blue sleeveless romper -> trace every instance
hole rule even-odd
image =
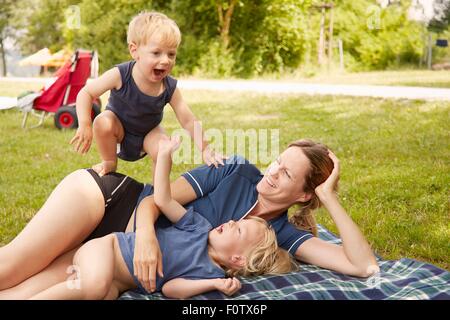
[[[150,96],[141,92],[134,81],[132,75],[132,71],[135,61],[133,60],[116,65],[121,73],[122,87],[118,90],[112,88],[106,109],[112,111],[119,119],[124,129],[125,134],[120,146],[120,151],[117,157],[127,161],[135,161],[140,159],[146,155],[143,151],[143,143],[145,136],[161,122],[163,117],[163,110],[165,106],[171,99],[177,84],[177,80],[169,76],[164,78],[164,91],[158,96]]]

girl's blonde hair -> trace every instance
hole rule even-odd
[[[253,219],[265,225],[265,231],[263,237],[250,252],[247,256],[245,265],[239,269],[230,269],[226,270],[227,275],[231,277],[238,276],[255,276],[265,274],[280,274],[290,272],[296,270],[297,266],[287,251],[278,247],[275,231],[272,228],[265,220],[259,217],[252,216],[248,216],[248,219]]]
[[[171,47],[178,47],[181,41],[181,33],[176,23],[165,15],[158,12],[147,12],[145,11],[140,13],[132,19],[128,26],[127,39],[127,44],[133,43],[138,46],[147,44],[150,38],[154,35],[158,35],[160,38],[159,40]]]
[[[293,141],[288,147],[297,147],[301,148],[306,157],[309,159],[310,166],[305,178],[305,182],[303,187],[303,191],[312,195],[310,201],[298,203],[299,208],[289,219],[297,228],[311,232],[317,237],[317,224],[313,212],[313,211],[321,206],[320,202],[315,192],[315,188],[324,182],[330,175],[334,167],[333,161],[331,159],[328,155],[328,149],[325,145],[306,139]]]

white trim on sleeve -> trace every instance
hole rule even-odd
[[[310,234],[306,234],[302,236],[295,241],[288,250],[288,252],[290,252],[292,248],[296,243],[302,239],[307,236],[310,236]],[[294,252],[293,255],[295,254]]]
[[[195,178],[188,172],[186,172],[194,181],[199,189],[202,197],[204,196],[203,190],[201,188],[199,184]]]

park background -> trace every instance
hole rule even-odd
[[[219,0],[151,1],[0,0],[0,46],[1,63],[0,96],[15,97],[27,90],[39,90],[48,79],[42,68],[21,69],[18,60],[46,47],[52,52],[82,48],[98,51],[100,72],[104,72],[116,64],[130,59],[126,43],[126,29],[131,18],[143,9],[161,11],[176,21],[183,34],[173,75],[181,79],[268,80],[293,83],[336,84],[358,84],[450,88],[450,50],[441,44],[449,38],[450,0],[403,0],[399,1],[339,0],[332,1],[286,0],[223,1]],[[340,199],[352,218],[360,227],[375,251],[386,259],[413,258],[450,270],[450,218],[449,197],[450,175],[450,102],[437,100],[388,99],[334,95],[264,94],[249,92],[186,90],[183,95],[206,129],[280,129],[280,150],[297,138],[311,138],[327,144],[341,160]],[[0,110],[0,244],[5,245],[19,232],[41,206],[57,183],[71,171],[97,163],[99,158],[95,143],[86,156],[74,153],[68,142],[75,132],[68,130],[57,130],[49,118],[40,129],[23,130],[20,126],[22,115],[17,109]],[[146,159],[133,163],[119,161],[119,171],[142,181],[150,181],[150,161]],[[169,133],[180,128],[171,109],[167,107],[163,124]],[[333,232],[337,231],[330,217],[321,209],[316,216],[318,221]],[[172,180],[194,165],[182,164],[173,168]],[[33,78],[16,80],[26,70]],[[105,106],[107,94],[101,97]]]

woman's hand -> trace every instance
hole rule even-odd
[[[333,161],[334,167],[330,175],[327,180],[315,188],[315,193],[319,198],[321,202],[323,202],[333,197],[336,197],[335,188],[337,184],[339,179],[340,169],[340,162],[338,158],[329,149],[328,154],[332,161]]]
[[[152,292],[156,290],[156,269],[160,277],[163,277],[162,255],[158,241],[154,232],[153,233],[149,232],[142,234],[137,231],[136,234],[136,239],[134,256],[133,260],[134,270],[134,274],[142,285],[148,292]]]
[[[228,157],[214,151],[211,147],[207,146],[206,146],[204,150],[202,152],[202,158],[205,163],[209,166],[212,164],[217,168],[219,164],[224,165],[223,159],[228,159]]]
[[[241,289],[241,285],[240,281],[236,278],[228,278],[224,279],[220,278],[216,279],[215,288],[225,294],[229,296],[233,295],[235,293]]]

